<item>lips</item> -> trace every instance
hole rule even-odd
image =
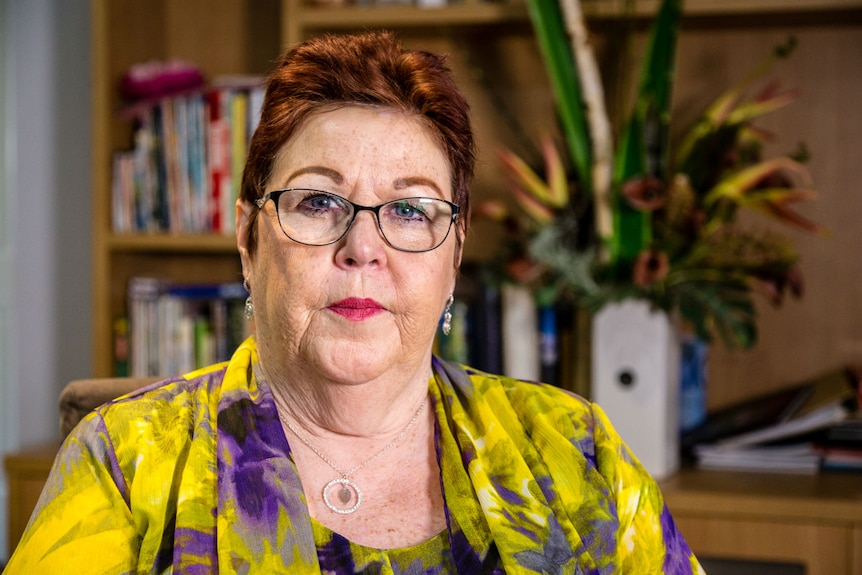
[[[371,298],[348,298],[328,305],[328,309],[341,316],[354,321],[360,321],[366,319],[384,311],[383,306]]]

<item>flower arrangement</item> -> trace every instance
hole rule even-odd
[[[653,23],[634,105],[615,153],[600,79],[578,0],[528,0],[528,7],[552,85],[571,169],[549,137],[543,138],[544,179],[514,153],[501,149],[500,157],[519,211],[511,214],[500,201],[480,204],[475,213],[504,223],[507,238],[500,271],[506,278],[532,286],[540,305],[566,297],[593,311],[612,301],[638,297],[669,313],[675,312],[705,341],[718,335],[730,346],[750,347],[756,340],[755,288],[763,288],[778,305],[786,293],[801,296],[802,282],[795,251],[786,240],[772,233],[745,228],[736,218],[742,208],[760,211],[783,223],[816,233],[823,229],[791,209],[791,205],[814,197],[812,182],[802,162],[806,159],[804,147],[792,155],[763,159],[762,144],[771,136],[754,125],[756,118],[792,103],[795,93],[779,91],[775,82],[752,94],[754,85],[776,60],[788,56],[794,41],[780,47],[739,84],[720,96],[671,150],[670,136],[670,104],[676,46],[683,0],[664,0]]]

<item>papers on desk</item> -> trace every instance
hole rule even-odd
[[[848,440],[847,430],[862,427],[862,418],[859,411],[859,373],[852,370],[841,370],[816,379],[803,385],[726,409],[709,417],[702,428],[694,431],[687,444],[690,454],[696,458],[698,467],[714,469],[759,470],[772,472],[815,473],[821,468],[862,469],[862,439]],[[841,439],[834,439],[840,430]]]
[[[817,449],[810,443],[788,445],[738,448],[726,449],[719,446],[704,445],[696,448],[699,467],[707,469],[722,469],[726,470],[783,472],[813,474],[819,470],[821,460],[821,456]]]
[[[842,401],[837,401],[821,407],[804,415],[776,424],[718,441],[716,447],[725,451],[763,444],[796,436],[817,430],[846,421],[854,411]]]

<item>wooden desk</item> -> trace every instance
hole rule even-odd
[[[687,470],[661,483],[667,504],[685,538],[698,556],[727,559],[796,563],[804,565],[807,575],[862,575],[862,474],[827,473],[809,476]]]
[[[699,557],[797,563],[805,566],[807,575],[859,575],[862,571],[862,474],[781,475],[687,470],[661,483],[665,498],[680,530]],[[37,502],[59,446],[52,444],[8,456],[5,463],[9,484],[9,550],[14,549]]]
[[[52,443],[9,455],[5,458],[4,465],[7,476],[9,489],[8,512],[8,551],[12,553],[25,529],[43,488],[60,445],[59,443]]]

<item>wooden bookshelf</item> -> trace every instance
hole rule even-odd
[[[526,21],[528,17],[525,3],[520,1],[488,2],[469,0],[442,8],[423,8],[411,5],[398,5],[388,4],[379,6],[334,5],[312,6],[300,0],[287,0],[287,9],[284,13],[284,36],[292,42],[314,32],[354,29],[369,27],[412,28],[485,25],[489,26]],[[752,14],[769,15],[799,13],[825,13],[859,9],[862,5],[859,0],[687,0],[684,13],[688,16],[727,16],[738,17]],[[624,5],[622,0],[584,0],[582,4],[585,14],[592,19],[615,19],[623,15]],[[635,4],[635,16],[646,17],[653,15],[661,4],[660,0],[638,0]]]
[[[279,0],[158,0],[143,2],[132,0],[92,0],[93,132],[93,376],[112,375],[112,324],[115,317],[125,314],[127,282],[134,275],[153,275],[176,281],[228,282],[241,279],[235,239],[232,235],[115,234],[111,227],[111,178],[113,152],[130,147],[131,124],[118,113],[122,106],[118,90],[119,80],[132,64],[153,60],[186,59],[200,66],[207,78],[237,74],[265,74],[281,48],[279,25],[281,4]]]
[[[113,151],[129,146],[130,125],[116,114],[121,104],[116,88],[120,77],[132,64],[154,59],[183,58],[196,62],[207,75],[267,73],[282,48],[320,32],[394,28],[408,44],[450,53],[453,70],[471,102],[480,148],[474,192],[474,198],[509,197],[496,164],[495,147],[501,143],[523,154],[523,140],[537,141],[541,132],[555,125],[553,103],[523,1],[486,2],[467,0],[442,8],[425,9],[412,6],[321,6],[299,0],[92,0],[93,60],[93,376],[111,376],[112,318],[124,313],[126,285],[131,274],[160,274],[175,280],[236,281],[241,271],[233,238],[224,236],[118,235],[111,231],[111,164]],[[801,43],[810,51],[799,59],[800,72],[784,83],[816,94],[820,88],[820,79],[799,87],[797,80],[829,63],[843,79],[841,89],[858,95],[862,81],[852,70],[862,14],[862,0],[688,0],[684,11],[697,25],[682,33],[683,54],[674,100],[684,108],[682,116],[701,108],[734,82],[791,29],[775,22],[803,23]],[[719,352],[711,382],[722,381],[721,387],[709,390],[718,404],[734,401],[823,370],[824,355],[813,348],[794,353],[791,361],[778,365],[762,360],[725,361],[726,354]],[[834,136],[841,124],[806,119],[799,106],[768,127],[791,143],[816,133],[811,144],[817,158],[859,147],[862,142]],[[847,340],[859,331],[845,322],[838,311],[806,300],[805,317],[817,314],[839,327],[814,330],[818,339],[839,341],[829,352],[860,345]],[[850,183],[861,179],[858,162],[843,161],[837,170],[833,163],[814,175],[819,185],[850,198]],[[487,258],[500,235],[476,222],[464,257],[479,260]],[[612,21],[621,15],[622,0],[584,0],[585,12],[595,21]],[[861,121],[855,97],[846,97],[831,112],[848,125]],[[817,260],[819,253],[803,252],[806,276],[817,278],[834,262]],[[765,332],[773,339],[767,344],[777,349],[797,338],[792,329],[771,328],[768,317]],[[861,203],[852,199],[842,208],[831,206],[813,216],[828,224]],[[637,14],[646,18],[656,10],[658,0],[643,0],[636,3]],[[757,385],[739,374],[742,365],[756,373]],[[527,138],[520,136],[505,112],[516,117]],[[831,31],[839,30],[844,43],[833,47]],[[843,361],[829,356],[830,366]]]
[[[698,557],[802,565],[807,575],[854,575],[862,572],[862,477],[853,473],[826,473],[810,475],[746,473],[722,471],[686,470],[663,482],[661,486],[668,506],[680,530]]]

